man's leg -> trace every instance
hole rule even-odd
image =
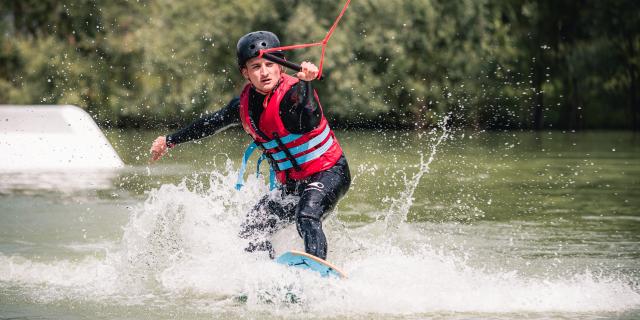
[[[334,208],[338,201],[346,192],[350,186],[351,178],[346,160],[343,156],[334,167],[322,172],[313,175],[308,181],[303,191],[299,202],[296,208],[296,219],[298,232],[305,242],[305,252],[326,260],[327,250],[327,243],[325,235],[322,229],[322,225],[321,221],[326,217],[326,213],[330,211]]]
[[[287,223],[292,223],[294,218],[295,202],[284,200],[281,196],[265,195],[249,213],[241,227],[240,237],[249,240],[249,244],[245,250],[249,252],[258,251],[267,251],[270,257],[274,258],[275,253],[268,237]]]

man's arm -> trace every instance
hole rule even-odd
[[[167,149],[181,143],[203,138],[221,131],[229,127],[240,123],[239,108],[239,98],[235,97],[225,107],[211,114],[198,119],[186,127],[174,133],[167,136],[159,136],[153,143],[151,149],[152,156],[151,160],[156,161],[166,153]]]
[[[181,129],[178,131],[167,136],[166,139],[167,145],[171,147],[177,144],[199,139],[212,135],[229,127],[240,123],[239,108],[239,98],[236,97],[229,102],[225,107],[211,114],[198,119],[186,127]]]
[[[322,110],[315,98],[314,92],[312,87],[311,82],[301,80],[286,93],[281,103],[281,117],[287,131],[299,134],[309,132],[319,125],[322,115]]]

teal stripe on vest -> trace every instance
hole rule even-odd
[[[289,143],[303,136],[299,134],[290,134],[286,136],[281,138],[282,143],[285,144]],[[270,141],[263,144],[261,145],[266,149],[272,149],[278,147],[278,143],[275,139]]]
[[[291,155],[295,156],[295,155],[311,149],[315,147],[325,140],[330,133],[330,129],[328,125],[327,125],[320,135],[319,135],[305,143],[295,147],[289,149]],[[284,151],[279,152],[272,155],[273,159],[278,160],[286,159],[286,155]]]
[[[298,164],[302,164],[311,161],[320,157],[332,146],[334,141],[332,137],[331,137],[319,148],[311,152],[295,158]],[[279,162],[278,165],[279,170],[285,170],[289,169],[293,167],[292,162],[288,160],[284,162]]]

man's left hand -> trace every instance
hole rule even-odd
[[[317,66],[315,64],[306,61],[301,63],[302,68],[300,72],[296,73],[296,77],[304,81],[311,81],[316,79],[318,75],[319,71]]]

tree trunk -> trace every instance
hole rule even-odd
[[[539,131],[543,129],[544,123],[544,117],[543,113],[544,103],[542,88],[543,81],[544,75],[544,68],[542,65],[542,57],[541,50],[538,49],[538,57],[534,66],[535,70],[533,82],[535,93],[533,111],[533,126],[534,130]]]
[[[630,92],[630,105],[632,113],[633,129],[635,131],[640,131],[640,98],[638,92],[639,88],[638,87],[638,74],[637,70],[631,69],[630,71],[631,75]]]
[[[583,124],[582,114],[580,111],[583,104],[580,95],[580,90],[578,90],[579,85],[578,80],[571,72],[570,76],[571,76],[570,82],[572,83],[570,93],[570,101],[569,108],[570,106],[569,115],[569,129],[574,130],[583,129],[582,122]]]
[[[627,36],[627,41],[629,49],[628,67],[627,68],[629,72],[630,77],[629,94],[629,105],[631,113],[632,129],[635,131],[640,131],[640,97],[638,92],[640,89],[638,86],[638,81],[639,73],[637,67],[634,63],[630,61],[635,55],[635,50],[633,38],[632,36]]]

